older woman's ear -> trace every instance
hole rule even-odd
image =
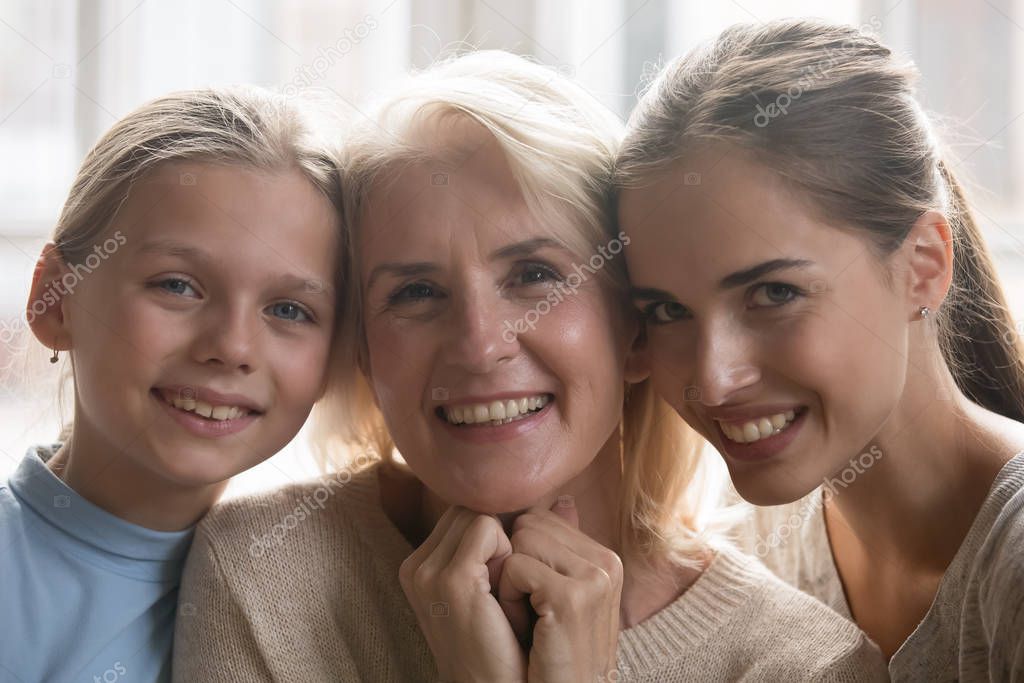
[[[633,321],[634,330],[626,357],[624,378],[627,382],[636,384],[645,380],[651,375],[651,361],[647,341],[646,326],[640,321]]]

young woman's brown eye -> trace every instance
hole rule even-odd
[[[676,302],[655,302],[648,305],[644,310],[644,318],[649,322],[656,324],[664,324],[673,322],[687,318],[689,313],[685,306]]]
[[[794,286],[782,283],[766,283],[757,286],[753,291],[751,297],[751,303],[752,307],[767,307],[780,306],[788,303],[801,296],[802,292]]]

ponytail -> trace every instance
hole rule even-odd
[[[994,412],[1017,421],[1024,421],[1024,347],[1014,325],[990,255],[978,225],[971,212],[962,187],[945,163],[940,160],[938,167],[949,193],[948,217],[953,235],[954,266],[953,281],[950,294],[938,315],[939,339],[943,355],[961,391],[973,401]]]

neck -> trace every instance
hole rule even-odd
[[[927,368],[911,368],[904,393],[892,415],[870,444],[880,456],[851,486],[829,499],[826,510],[831,525],[841,525],[837,532],[854,538],[873,557],[884,557],[892,569],[932,574],[944,572],[966,536],[999,470],[1014,454],[1024,448],[1024,425],[1003,418],[974,404],[962,394],[936,349]]]
[[[178,531],[186,529],[197,523],[222,493],[226,482],[209,485],[189,486],[174,482],[145,467],[116,447],[84,427],[77,419],[71,437],[47,463],[48,468],[66,484],[91,503],[128,522],[157,531]]]

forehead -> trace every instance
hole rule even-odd
[[[533,220],[522,191],[498,143],[488,136],[469,147],[464,147],[459,155],[438,161],[422,160],[403,165],[387,173],[375,183],[367,196],[358,231],[360,252],[366,257],[421,246],[444,246],[458,240],[472,239],[488,243],[527,238],[535,233]]]
[[[679,279],[719,278],[727,273],[775,258],[802,258],[838,268],[867,247],[861,240],[824,222],[806,198],[800,197],[781,175],[745,154],[731,148],[711,148],[674,165],[640,188],[622,191],[619,215],[632,244],[625,250],[634,279],[641,280],[672,273]]]
[[[292,269],[321,272],[334,266],[338,241],[337,218],[333,206],[298,169],[263,171],[240,166],[193,162],[175,162],[161,165],[135,184],[111,228],[123,230],[130,248],[161,238],[189,241],[217,251],[218,258],[226,262],[241,260],[253,268],[272,259],[277,268],[290,265]]]

